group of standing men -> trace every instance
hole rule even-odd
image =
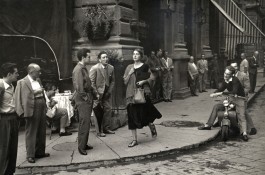
[[[51,156],[47,153],[45,153],[46,129],[45,120],[46,122],[46,101],[43,87],[39,78],[41,71],[39,65],[31,63],[27,69],[28,75],[17,82],[17,86],[15,90],[12,84],[17,81],[18,76],[18,70],[16,64],[10,63],[6,63],[1,66],[1,71],[3,79],[0,79],[0,135],[1,139],[0,148],[0,174],[12,174],[15,172],[17,155],[18,139],[18,129],[19,125],[18,121],[18,117],[23,117],[26,122],[25,126],[26,132],[26,145],[27,159],[29,163],[35,163],[35,158],[41,158]]]
[[[192,55],[188,63],[188,80],[190,88],[191,94],[193,96],[198,96],[196,92],[199,85],[199,91],[200,93],[204,92],[208,92],[206,90],[207,77],[208,67],[208,62],[205,58],[205,55],[203,54],[202,53],[201,58],[197,63],[197,66],[194,62],[194,58]]]
[[[87,155],[86,150],[93,149],[93,147],[88,144],[88,140],[90,127],[90,119],[93,108],[98,104],[102,106],[103,110],[103,115],[102,128],[97,135],[100,137],[105,137],[105,134],[115,134],[115,131],[110,130],[111,108],[111,94],[114,86],[115,80],[114,71],[114,67],[108,64],[108,57],[107,52],[103,51],[98,54],[98,63],[91,68],[89,73],[86,67],[90,62],[90,50],[86,49],[82,49],[77,52],[77,57],[79,61],[75,67],[72,74],[73,84],[74,89],[76,92],[74,99],[79,115],[78,145],[78,150],[81,155]]]
[[[215,88],[217,89],[219,85],[219,76],[218,65],[217,54],[213,54],[213,59],[209,62],[205,59],[205,55],[203,53],[200,60],[198,60],[197,64],[195,64],[193,55],[192,57],[191,55],[189,62],[188,63],[188,80],[190,88],[191,94],[193,96],[198,96],[196,92],[197,92],[197,88],[198,89],[200,93],[205,92],[206,92],[207,76],[208,75],[209,76],[210,86]],[[245,53],[241,53],[240,58],[241,56],[241,59],[239,71],[243,72],[247,75],[249,76],[250,86],[249,94],[250,93],[254,93],[255,91],[256,84],[257,78],[257,68],[259,67],[258,62],[258,58],[259,52],[255,51],[252,57],[251,57],[247,59]],[[208,68],[210,69],[209,75],[208,72]]]
[[[25,133],[27,160],[30,163],[35,163],[36,158],[50,157],[50,154],[45,152],[46,140],[46,114],[48,102],[45,92],[40,79],[41,71],[40,66],[34,63],[29,64],[27,68],[28,75],[17,82],[16,88],[14,88],[13,83],[16,82],[19,75],[18,72],[17,65],[12,63],[4,63],[1,67],[2,80],[0,78],[0,136],[1,140],[0,145],[0,174],[7,175],[14,174],[16,168],[16,164],[18,144],[19,117],[24,118],[26,122],[25,127]],[[113,67],[107,63],[108,61],[107,53],[103,51],[98,54],[99,63],[92,67],[89,73],[86,67],[90,62],[90,50],[86,49],[80,49],[77,55],[79,61],[73,71],[73,85],[76,92],[75,94],[74,100],[79,113],[78,147],[78,150],[81,155],[87,155],[86,150],[93,149],[91,145],[88,144],[88,140],[90,127],[90,118],[93,107],[93,103],[102,105],[103,111],[103,116],[102,129],[97,136],[105,137],[105,134],[115,134],[110,129],[111,107],[110,99],[115,80]]]
[[[159,49],[155,55],[155,51],[151,51],[151,53],[150,57],[146,60],[146,64],[149,65],[150,69],[152,72],[155,78],[151,86],[152,96],[153,103],[154,102],[158,101],[162,98],[166,102],[172,102],[172,96],[171,98],[172,93],[173,79],[173,71],[174,67],[172,59],[168,57],[168,52],[164,50],[160,49]]]

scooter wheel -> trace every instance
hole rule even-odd
[[[221,138],[223,141],[227,141],[228,140],[229,132],[229,127],[225,125],[223,127],[222,125],[221,132]]]

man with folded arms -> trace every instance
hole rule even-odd
[[[49,157],[50,155],[49,153],[45,153],[46,139],[46,108],[47,108],[45,100],[44,91],[40,80],[41,70],[40,66],[32,62],[27,68],[28,75],[22,79],[18,81],[17,86],[15,92],[15,110],[19,117],[24,117],[26,121],[25,129],[26,131],[26,143],[27,161],[30,163],[35,163],[35,158]]]
[[[15,112],[15,105],[13,97],[14,93],[14,86],[11,84],[16,81],[17,81],[18,71],[15,64],[11,63],[4,63],[0,69],[4,79],[0,79],[0,140],[1,138],[0,145],[0,175],[10,175],[15,173],[17,156],[18,140],[18,124],[17,115]]]

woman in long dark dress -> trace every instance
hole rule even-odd
[[[136,129],[140,129],[148,125],[151,131],[152,137],[156,137],[157,135],[156,129],[153,123],[156,118],[161,118],[162,116],[161,114],[155,107],[151,102],[150,97],[151,93],[150,88],[150,84],[154,78],[152,75],[148,65],[141,62],[142,57],[143,59],[143,54],[141,50],[136,49],[133,53],[134,64],[128,65],[125,71],[124,77],[124,81],[126,85],[126,101],[128,117],[128,126],[132,133],[133,141],[127,146],[130,147],[138,146]],[[134,104],[134,90],[138,87],[144,88],[146,103],[140,104]]]

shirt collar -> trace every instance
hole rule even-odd
[[[13,86],[11,85],[10,85],[3,80],[3,83],[6,91],[9,87]]]
[[[107,65],[104,66],[102,63],[100,63],[103,69],[107,68]]]
[[[232,77],[227,81],[225,80],[226,83],[228,83],[232,81]]]
[[[83,62],[79,61],[79,65],[80,64],[84,66]]]
[[[235,75],[235,77],[237,77],[239,72],[239,70]]]
[[[28,75],[28,77],[31,83],[35,81],[35,79],[34,81],[30,75]]]

